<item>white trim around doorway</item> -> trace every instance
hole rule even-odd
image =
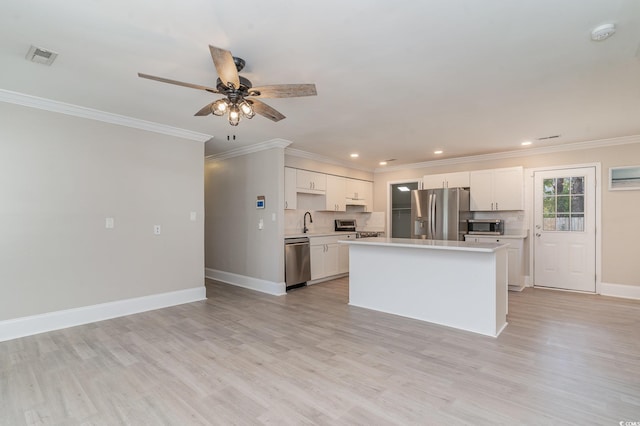
[[[385,235],[390,238],[392,235],[391,223],[392,219],[391,213],[392,191],[392,185],[398,184],[409,183],[418,183],[418,189],[422,189],[423,178],[415,178],[413,179],[406,179],[390,181],[386,181],[387,187],[386,193],[387,197],[386,208],[386,230]]]

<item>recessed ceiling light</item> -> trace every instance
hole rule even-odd
[[[441,150],[438,150],[434,151],[434,154],[441,154],[444,152]]]
[[[616,29],[615,24],[610,23],[608,24],[600,25],[592,30],[591,37],[593,41],[602,41],[610,37],[615,33]]]
[[[396,188],[398,189],[398,190],[402,192],[407,192],[411,190],[406,186],[400,186]]]
[[[359,154],[355,153],[350,154],[350,157],[353,158],[358,158],[359,156]]]
[[[532,144],[532,142],[530,141],[524,141],[520,144],[523,146],[527,146]]]
[[[382,166],[387,165],[387,161],[382,161],[378,163]]]

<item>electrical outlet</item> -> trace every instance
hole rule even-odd
[[[161,225],[154,225],[154,235],[160,235],[161,233]]]

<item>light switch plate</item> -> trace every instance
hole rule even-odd
[[[194,222],[195,220],[196,222],[197,216],[197,212],[193,211],[191,211],[190,214],[190,221]]]
[[[160,235],[161,233],[161,226],[159,225],[154,225],[154,235]]]
[[[105,218],[105,228],[108,229],[113,229],[114,227],[114,218],[110,217],[106,217],[108,218]]]

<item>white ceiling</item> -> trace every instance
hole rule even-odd
[[[150,121],[215,136],[206,146],[207,153],[216,153],[276,138],[292,141],[291,147],[352,163],[356,167],[374,168],[381,159],[396,158],[395,165],[469,155],[521,149],[520,142],[533,139],[535,147],[640,134],[640,0],[431,0],[417,1],[325,0],[321,1],[115,0],[3,0],[0,5],[0,88]],[[318,97],[264,100],[288,117],[277,124],[259,116],[233,129],[223,117],[194,117],[194,113],[217,97],[209,93],[137,78],[138,72],[215,87],[216,73],[207,48],[209,44],[228,49],[248,63],[242,74],[256,85],[291,83],[317,83]],[[51,67],[25,61],[25,55],[31,44],[60,53]],[[589,32],[602,23],[616,23],[618,32],[605,42],[592,42]],[[540,142],[537,138],[560,134],[560,138]],[[359,152],[360,159],[349,160],[350,152]],[[437,148],[445,151],[440,157],[432,154]],[[227,141],[227,135],[236,135],[236,141]]]

